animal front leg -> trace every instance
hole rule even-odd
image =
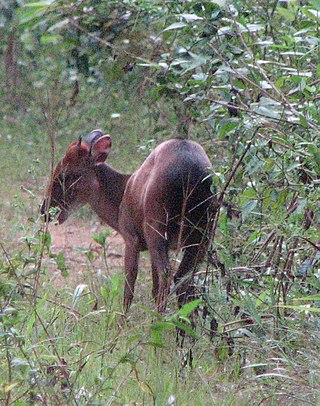
[[[157,205],[153,202],[148,208],[148,216],[145,223],[144,233],[151,259],[153,276],[153,294],[158,312],[164,312],[166,308],[172,278],[172,274],[169,260],[168,223],[168,215],[161,205]]]
[[[155,301],[156,303],[157,299],[159,290],[159,278],[157,269],[152,263],[152,277],[153,283],[152,294],[153,298]]]
[[[138,269],[139,251],[134,247],[126,243],[125,250],[125,273],[126,281],[125,279],[124,298],[124,308],[125,312],[127,312],[132,302],[134,294],[135,283],[137,278]]]

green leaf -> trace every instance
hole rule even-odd
[[[280,90],[281,90],[281,89],[285,83],[286,82],[284,77],[281,77],[277,79],[275,83],[275,87]]]
[[[178,23],[174,23],[164,29],[163,32],[165,32],[171,30],[175,30],[183,28],[187,26],[187,24],[182,22],[176,22]]]
[[[265,172],[269,172],[272,168],[274,168],[276,160],[275,162],[274,158],[268,158],[265,162],[263,168]]]
[[[108,236],[109,237],[111,233],[110,230],[107,229],[102,232],[98,233],[99,232],[95,232],[92,234],[92,238],[94,239],[94,241],[103,246],[106,242]]]
[[[88,285],[84,284],[79,284],[75,289],[73,294],[72,301],[74,307],[80,297],[85,293],[89,292],[89,290]]]
[[[68,268],[65,262],[65,256],[63,252],[59,252],[59,253],[52,256],[57,265],[58,269],[61,271],[62,275],[62,276],[67,277],[68,275]]]
[[[242,219],[245,220],[252,212],[257,206],[258,202],[258,200],[251,200],[246,203],[245,204],[242,209]]]
[[[307,7],[302,7],[301,10],[304,14],[312,20],[317,22],[317,24],[320,20],[320,12],[316,10],[311,9]]]
[[[195,14],[179,14],[177,15],[185,19],[186,21],[191,22],[196,21],[203,20],[203,18],[198,16]]]
[[[87,258],[89,261],[90,262],[92,262],[94,259],[94,255],[92,250],[90,250],[85,253],[85,254]]]
[[[190,315],[199,305],[203,302],[202,299],[197,299],[183,305],[176,314],[178,316],[182,317],[186,317]]]
[[[10,393],[15,387],[20,386],[20,382],[12,382],[8,384],[2,384],[2,389],[3,393]],[[18,405],[18,402],[15,401],[15,405]],[[24,403],[23,403],[24,406],[26,404]],[[20,404],[22,405],[22,403]]]
[[[289,9],[281,7],[278,7],[277,9],[280,16],[284,17],[287,20],[291,22],[293,22],[294,21],[296,17],[296,13],[293,11]]]
[[[26,359],[22,358],[15,358],[11,360],[11,363],[12,367],[17,369],[24,370],[31,365],[29,363]]]
[[[320,148],[316,148],[318,147],[315,145],[311,145],[311,143],[308,147],[309,151],[312,155],[315,162],[319,167],[320,165]]]
[[[164,317],[161,314],[153,310],[152,310],[148,307],[144,305],[140,305],[139,307],[143,310],[145,311],[152,316],[159,320],[160,320]]]
[[[300,114],[299,116],[299,120],[302,127],[307,128],[308,128],[308,122],[305,117],[304,115]]]
[[[301,301],[310,301],[308,300],[315,301],[320,301],[320,294],[316,295],[312,295],[304,297],[296,298],[292,299],[294,300]]]
[[[175,320],[174,323],[175,327],[176,327],[185,332],[192,337],[194,337],[196,336],[196,332],[189,326],[191,325],[186,324],[186,323],[179,320]]]
[[[279,305],[278,307],[291,309],[299,311],[309,312],[316,313],[320,313],[320,307],[318,308],[314,307],[310,307],[307,305],[296,305],[298,306],[292,305]]]
[[[114,298],[118,296],[120,292],[120,276],[119,274],[115,274],[111,276],[109,282],[110,280],[110,290],[109,292],[111,297]]]
[[[320,0],[311,0],[311,2],[315,8],[316,10],[320,10]]]
[[[172,67],[177,66],[181,66],[185,69],[181,72],[181,76],[192,70],[200,67],[208,62],[208,58],[207,57],[202,55],[198,55],[194,53],[188,52],[188,57],[186,58],[179,58],[173,61],[171,65]]]
[[[226,134],[227,134],[236,128],[237,128],[238,124],[238,120],[232,119],[224,119],[226,120],[222,120],[219,126],[219,136],[222,138],[224,138]]]
[[[248,245],[249,244],[257,241],[261,238],[261,231],[259,230],[255,230],[249,237],[247,240]]]
[[[48,249],[50,248],[52,240],[51,235],[49,231],[50,230],[46,230],[46,231],[39,232],[39,239],[40,243],[41,243]]]
[[[165,321],[159,321],[157,322],[152,324],[150,328],[151,330],[151,335],[152,343],[158,345],[156,346],[161,346],[165,343],[164,342],[162,334],[165,330],[171,330],[175,328],[175,324],[173,322]]]
[[[56,43],[62,40],[62,36],[58,35],[48,34],[46,35],[42,35],[40,39],[40,42],[43,44]]]
[[[54,3],[55,0],[44,0],[46,1],[41,1],[28,3],[23,6],[26,7],[31,8],[29,7],[36,8],[42,8],[47,7],[53,3]]]
[[[109,293],[106,288],[102,286],[100,289],[100,292],[102,297],[106,303],[108,303],[109,297]]]

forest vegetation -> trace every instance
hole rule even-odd
[[[92,0],[0,0],[0,166],[2,177],[0,192],[1,223],[0,230],[0,403],[4,405],[285,405],[320,404],[320,217],[319,213],[320,159],[319,112],[320,84],[320,0],[229,1],[123,0],[98,1]],[[108,162],[118,170],[128,173],[138,167],[153,148],[163,140],[177,136],[198,141],[205,149],[213,165],[213,185],[224,199],[238,207],[240,215],[229,218],[223,207],[216,216],[216,228],[206,260],[195,276],[200,299],[179,309],[173,297],[165,314],[156,314],[151,296],[151,275],[148,253],[143,256],[134,303],[127,316],[123,318],[122,295],[124,282],[121,240],[86,207],[70,218],[64,228],[47,224],[38,212],[54,167],[68,145],[96,128],[101,128],[112,136],[113,148]],[[187,332],[183,345],[176,342],[177,326]],[[195,326],[190,323],[190,314],[196,305],[200,313]],[[179,254],[172,258],[173,264],[179,262]]]

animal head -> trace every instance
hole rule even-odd
[[[42,204],[41,213],[47,215],[50,208],[55,208],[59,209],[58,220],[60,224],[64,222],[72,212],[89,202],[93,195],[98,192],[99,184],[95,172],[96,165],[103,163],[106,159],[111,149],[111,136],[103,134],[102,130],[94,130],[85,138],[72,143],[68,148],[65,155],[55,168],[52,179],[47,193],[47,197]]]

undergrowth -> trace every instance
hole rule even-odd
[[[1,263],[1,349],[3,356],[1,362],[1,396],[3,404],[127,404],[134,402],[138,404],[244,404],[253,403],[283,404],[290,398],[290,404],[316,404],[320,387],[320,373],[318,361],[319,324],[315,307],[318,296],[302,296],[303,289],[308,289],[308,281],[298,283],[292,290],[296,300],[293,306],[283,307],[277,296],[277,281],[267,275],[257,279],[245,268],[237,268],[222,274],[210,264],[198,272],[197,286],[201,286],[206,278],[201,302],[197,301],[177,311],[173,298],[168,313],[162,316],[154,312],[137,300],[126,319],[122,313],[122,296],[123,276],[115,271],[92,274],[92,261],[98,256],[102,262],[106,259],[103,251],[86,251],[88,269],[81,283],[73,286],[70,282],[59,286],[46,283],[48,272],[61,272],[67,282],[69,270],[63,252],[55,253],[51,252],[51,238],[48,230],[42,229],[32,237],[27,237],[19,252],[13,255],[2,246],[4,257]],[[189,312],[200,303],[196,327],[193,333],[188,320]],[[189,334],[181,346],[176,341],[176,328],[182,326]],[[105,233],[95,233],[93,237],[102,247],[110,236]],[[143,291],[149,283],[143,274],[138,283]]]

